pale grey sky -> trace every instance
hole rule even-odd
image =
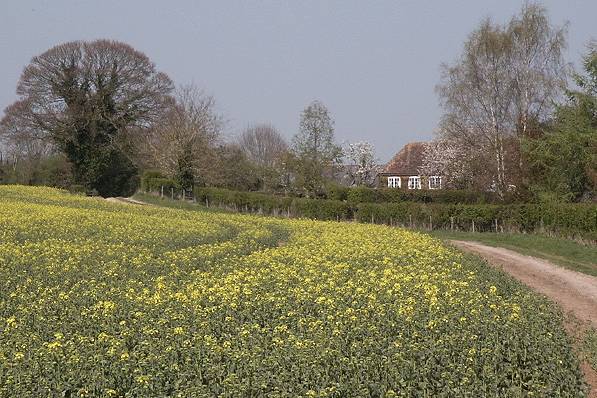
[[[194,83],[215,96],[220,110],[229,121],[226,132],[237,135],[248,123],[272,122],[288,139],[297,131],[300,111],[313,99],[319,99],[328,106],[336,122],[337,142],[368,140],[376,146],[378,157],[386,162],[405,142],[430,139],[441,114],[434,88],[439,80],[440,64],[457,59],[467,34],[486,16],[503,23],[521,8],[522,1],[509,0],[397,1],[226,1],[142,1],[4,0],[0,6],[0,109],[4,108],[16,99],[15,86],[22,70],[32,57],[61,42],[82,39],[108,38],[123,41],[144,52],[178,84]],[[554,24],[570,22],[568,60],[577,64],[589,39],[597,37],[597,0],[543,1]]]

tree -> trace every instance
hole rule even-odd
[[[334,141],[334,133],[333,122],[326,107],[320,101],[314,101],[303,110],[300,120],[300,131],[293,137],[292,146],[292,151],[297,159],[295,184],[309,196],[316,195],[323,190],[323,184],[326,178],[330,178],[342,155],[342,150]]]
[[[574,74],[578,90],[567,90],[568,102],[557,107],[554,120],[541,136],[535,137],[528,137],[525,141],[525,147],[532,173],[534,190],[544,197],[554,197],[559,200],[575,200],[583,198],[595,197],[597,186],[597,42],[591,42],[583,63],[585,74]]]
[[[562,53],[566,46],[566,30],[567,26],[557,27],[551,25],[545,8],[538,4],[528,3],[523,5],[520,15],[513,17],[505,29],[512,43],[511,52],[511,78],[513,82],[515,99],[514,101],[516,124],[516,133],[520,146],[523,140],[533,132],[533,127],[551,117],[554,109],[554,105],[565,89],[567,74],[567,65],[563,60]],[[519,177],[524,178],[524,161],[523,156],[518,156]]]
[[[345,152],[351,167],[350,172],[352,180],[356,186],[370,186],[374,185],[378,170],[379,170],[378,161],[375,155],[375,148],[371,143],[364,141],[363,142],[351,143],[348,146]]]
[[[275,127],[269,124],[257,124],[246,128],[240,137],[239,142],[240,147],[246,155],[247,159],[255,165],[256,176],[260,182],[262,188],[268,190],[273,190],[277,188],[281,185],[282,163],[284,156],[288,149],[288,145],[284,139]]]
[[[523,136],[529,133],[530,126],[539,124],[549,113],[550,105],[560,93],[565,76],[565,66],[561,56],[565,43],[565,28],[552,28],[543,8],[532,4],[523,6],[520,16],[514,16],[508,25],[498,25],[487,19],[469,36],[459,61],[453,65],[443,67],[442,81],[437,88],[445,113],[442,119],[440,133],[445,140],[450,141],[462,148],[467,147],[471,149],[470,153],[483,156],[486,166],[482,180],[491,181],[491,187],[501,194],[514,184],[520,185],[523,166],[520,144]]]
[[[423,156],[423,163],[419,171],[422,175],[435,176],[442,176],[444,186],[459,189],[468,189],[473,187],[476,182],[474,178],[476,169],[475,165],[479,163],[473,154],[469,153],[469,147],[461,146],[454,142],[438,137],[438,138],[426,144]]]
[[[214,172],[210,185],[240,191],[248,191],[255,190],[260,186],[254,169],[254,165],[247,158],[245,153],[238,144],[232,143],[219,145],[216,149],[216,160],[214,164]]]
[[[47,139],[66,155],[72,166],[75,182],[98,191],[99,195],[108,196],[126,194],[135,188],[136,167],[123,149],[121,139],[127,134],[141,134],[158,119],[169,100],[172,84],[166,75],[157,71],[154,64],[142,53],[123,43],[106,40],[97,40],[92,42],[76,41],[59,45],[34,58],[25,68],[17,85],[18,101],[7,109],[2,123],[4,132],[10,124],[25,125],[43,139]]]
[[[216,106],[215,99],[194,86],[181,86],[175,93],[175,101],[171,103],[163,118],[153,126],[137,145],[139,149],[147,158],[144,162],[148,167],[159,169],[176,179],[183,188],[191,191],[195,184],[204,185],[212,179],[216,157],[215,149],[220,138],[223,121],[222,116],[216,112]]]
[[[25,118],[21,117],[27,110],[28,104],[21,101],[12,105],[7,108],[5,116],[0,122],[0,140],[5,148],[5,156],[10,156],[13,160],[13,173],[14,181],[23,184],[31,185],[37,182],[37,175],[40,171],[40,167],[43,161],[53,153],[54,149],[49,139],[38,131],[35,127],[35,125]]]

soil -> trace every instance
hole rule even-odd
[[[135,204],[136,205],[148,205],[147,203],[137,200],[131,198],[119,197],[111,197],[106,199],[107,201],[115,203]]]
[[[574,341],[578,342],[579,336],[583,335],[582,331],[589,326],[597,327],[597,278],[557,266],[545,260],[523,255],[508,249],[488,246],[475,242],[453,240],[449,242],[462,250],[481,256],[490,264],[501,269],[538,292],[548,297],[559,305],[569,316],[565,326]],[[589,398],[597,398],[597,372],[581,357],[581,368],[590,387]]]

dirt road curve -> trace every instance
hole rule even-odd
[[[479,243],[453,240],[449,242],[460,249],[479,255],[484,258],[491,264],[500,268],[536,291],[545,295],[561,306],[564,311],[573,313],[576,318],[582,321],[590,322],[593,326],[597,326],[597,278],[556,266],[547,261],[524,255],[507,249],[488,246]],[[587,398],[597,398],[597,371],[593,370],[586,360],[581,359],[581,369],[590,388]],[[567,324],[566,327],[570,335],[574,336],[578,333],[573,326]]]
[[[480,255],[492,264],[501,268],[506,272],[535,290],[547,296],[560,305],[565,312],[571,311],[579,320],[591,322],[597,328],[597,277],[587,275],[556,266],[545,260],[523,255],[507,249],[488,246],[479,243],[453,240],[449,242],[462,249]]]

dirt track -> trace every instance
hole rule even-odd
[[[565,312],[570,312],[580,321],[589,323],[597,328],[597,277],[587,275],[559,267],[545,260],[523,255],[507,249],[488,246],[475,242],[451,240],[450,243],[461,249],[481,256],[494,266],[500,268],[536,291],[545,295],[561,306]],[[586,361],[582,361],[581,367],[587,382],[591,387],[588,398],[597,398],[597,372],[592,369]],[[574,337],[579,332],[574,325],[566,325],[569,332]]]
[[[107,201],[115,203],[133,204],[138,205],[147,205],[147,203],[130,198],[122,197],[111,197],[106,199]]]
[[[488,246],[476,242],[450,241],[456,246],[462,249],[479,255],[535,290],[547,296],[560,305],[565,312],[572,312],[579,320],[591,322],[597,328],[597,278],[557,266],[545,260],[523,255],[507,249]]]

